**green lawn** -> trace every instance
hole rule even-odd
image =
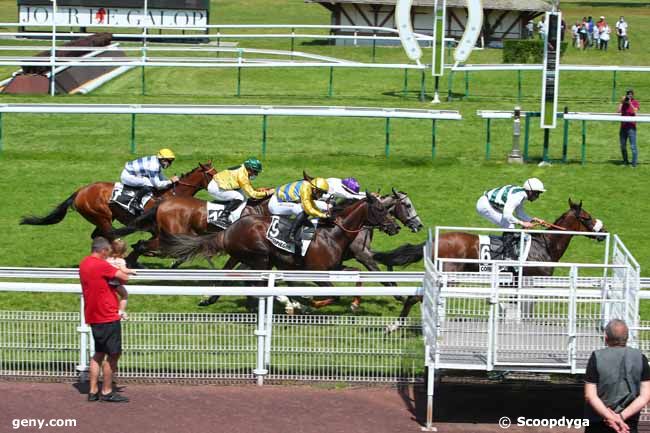
[[[335,70],[333,97],[327,98],[329,72],[325,69],[302,69],[242,70],[241,97],[236,97],[236,71],[231,69],[151,68],[146,71],[146,96],[141,96],[141,69],[133,70],[88,96],[26,97],[0,96],[1,103],[35,102],[46,103],[150,103],[332,105],[456,109],[463,114],[462,122],[437,122],[437,154],[431,161],[431,123],[426,121],[394,120],[391,124],[392,143],[390,159],[384,156],[384,120],[377,119],[270,118],[265,169],[256,184],[269,187],[299,178],[304,168],[316,176],[357,176],[365,189],[388,191],[394,186],[409,193],[426,225],[487,226],[474,211],[475,201],[484,190],[506,183],[520,183],[532,175],[542,179],[548,190],[542,199],[528,206],[529,213],[552,221],[568,208],[567,199],[584,200],[584,208],[603,221],[609,231],[620,235],[649,276],[650,246],[645,219],[649,212],[647,185],[650,170],[644,136],[645,125],[639,127],[640,167],[634,170],[618,166],[618,124],[589,123],[587,165],[580,165],[580,124],[570,124],[569,163],[540,168],[534,163],[515,167],[504,162],[512,141],[510,121],[493,121],[491,161],[484,161],[485,130],[483,121],[475,115],[477,109],[512,109],[517,102],[516,73],[472,73],[469,77],[469,97],[461,98],[465,91],[464,74],[454,74],[453,101],[431,106],[432,80],[427,76],[427,102],[418,101],[420,73],[409,72],[409,93],[403,97],[404,71],[393,70]],[[135,157],[129,153],[130,116],[12,114],[3,116],[2,189],[0,193],[0,226],[5,229],[0,245],[0,266],[75,266],[87,252],[92,227],[79,216],[71,212],[62,223],[51,227],[18,226],[21,215],[46,213],[82,185],[100,180],[118,180],[124,162]],[[173,148],[179,158],[172,171],[183,172],[210,158],[218,168],[230,167],[250,155],[261,155],[261,118],[252,117],[141,116],[137,118],[137,156],[150,154],[162,146]],[[627,2],[623,5],[562,2],[568,23],[584,15],[607,16],[611,26],[622,13],[629,19],[632,49],[627,52],[578,51],[570,46],[563,63],[647,65],[650,30],[644,24],[650,11],[643,3]],[[214,2],[212,20],[221,23],[328,23],[330,18],[323,7],[296,1],[259,1]],[[615,112],[616,104],[611,101],[612,73],[593,72],[562,73],[559,104],[573,111]],[[77,303],[70,296],[0,294],[1,309],[39,309],[74,311]],[[195,300],[187,297],[161,298],[134,298],[129,307],[134,311],[198,311]],[[300,40],[296,49],[332,56],[370,61],[372,48],[313,45]],[[603,247],[585,238],[575,238],[564,260],[600,261]],[[618,97],[626,87],[634,87],[643,109],[650,85],[650,78],[646,74],[624,73],[617,75]],[[522,109],[532,111],[539,110],[540,73],[524,72]],[[411,234],[404,230],[396,237],[377,236],[374,246],[378,251],[425,240],[425,233]],[[400,306],[393,300],[375,299],[364,302],[364,314],[397,314]],[[377,48],[377,62],[401,62],[406,60],[400,48]],[[472,54],[470,63],[500,63],[502,51],[489,49]],[[272,40],[262,43],[246,39],[239,46],[288,49],[289,40]],[[214,311],[242,311],[244,300],[232,299],[216,303]],[[562,128],[551,132],[551,158],[561,158]],[[542,132],[534,126],[531,135],[531,156],[540,159]],[[15,20],[15,2],[0,1],[0,15],[5,22]],[[145,264],[167,266],[170,261],[145,258]],[[443,77],[441,92],[446,96],[448,77]],[[346,311],[342,305],[328,310],[337,313]],[[420,263],[409,269],[421,270]]]

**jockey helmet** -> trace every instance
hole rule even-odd
[[[158,151],[157,156],[158,159],[162,159],[173,160],[175,159],[175,155],[172,150],[167,148],[163,148]]]
[[[251,157],[247,159],[244,163],[244,165],[246,168],[259,173],[260,172],[262,171],[262,163],[256,158]]]
[[[359,193],[360,189],[360,185],[356,178],[352,177],[350,177],[342,180],[342,184],[343,188],[352,193],[357,194]]]
[[[526,180],[524,184],[524,189],[527,191],[531,191],[544,192],[546,191],[542,182],[537,178],[531,178],[527,180]]]
[[[323,192],[328,192],[329,190],[329,185],[327,181],[323,178],[319,177],[315,177],[310,183],[314,188]]]

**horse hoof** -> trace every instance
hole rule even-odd
[[[198,306],[204,307],[207,306],[214,304],[216,301],[213,296],[204,296],[200,302],[199,301]]]
[[[399,324],[396,322],[386,326],[386,333],[389,334],[399,329]]]
[[[352,303],[350,306],[350,310],[354,313],[355,313],[360,309],[360,305],[355,303]]]
[[[291,316],[295,314],[295,311],[293,307],[291,306],[286,306],[285,308],[285,312],[286,314]]]

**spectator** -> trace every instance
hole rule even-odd
[[[89,376],[90,380],[90,386],[88,401],[128,402],[128,398],[112,390],[113,374],[117,369],[117,363],[122,351],[121,344],[121,328],[116,288],[110,286],[109,281],[116,278],[123,282],[128,281],[129,275],[109,264],[106,260],[111,251],[111,244],[103,237],[97,237],[92,241],[91,254],[82,260],[79,266],[79,274],[83,293],[85,322],[91,326],[95,347],[95,352],[90,362]],[[103,374],[103,382],[101,392],[98,387],[98,380],[101,367]]]
[[[594,46],[598,49],[600,49],[600,32],[598,26],[594,25],[592,34]]]
[[[544,40],[545,36],[545,23],[544,19],[540,19],[540,20],[537,24],[537,29],[540,40]]]
[[[604,16],[600,16],[600,18],[596,25],[599,29],[599,31],[602,31],[602,28],[605,24],[606,26],[605,18]]]
[[[579,32],[580,34],[580,39],[581,47],[582,49],[586,49],[588,45],[588,36],[587,23],[583,22],[581,25]]]
[[[564,42],[565,36],[566,27],[566,23],[564,19],[562,19],[561,22],[561,42]]]
[[[606,51],[607,51],[608,43],[610,39],[610,35],[611,31],[609,27],[606,22],[605,22],[600,31],[600,49]]]
[[[527,32],[526,34],[526,38],[529,39],[535,38],[534,37],[534,24],[533,20],[529,20],[525,27]]]
[[[636,125],[636,122],[621,122],[619,134],[621,151],[622,152],[623,164],[626,167],[629,163],[626,143],[629,138],[632,154],[632,160],[631,167],[636,167],[638,160]],[[639,109],[639,102],[634,97],[633,89],[628,89],[625,96],[619,105],[617,112],[624,116],[635,116]]]
[[[605,342],[607,347],[593,352],[590,357],[586,368],[584,393],[585,397],[585,415],[589,422],[589,426],[585,428],[585,433],[615,432],[620,433],[637,433],[638,427],[639,413],[650,400],[650,369],[647,358],[640,350],[626,347],[628,336],[628,328],[623,320],[613,319],[607,325],[605,331]]]
[[[629,49],[628,32],[628,25],[623,16],[621,16],[619,20],[616,24],[616,28],[618,41],[618,50]]]
[[[593,20],[591,16],[589,16],[586,22],[587,32],[588,46],[591,47],[593,46],[593,29],[594,25]]]
[[[577,21],[576,22],[572,27],[572,32],[573,36],[574,46],[579,49],[581,48],[580,29],[580,23],[581,22]]]

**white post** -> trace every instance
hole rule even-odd
[[[51,43],[52,41],[50,61],[51,65],[50,80],[50,92],[51,96],[55,96],[55,81],[56,71],[55,73],[56,65],[56,24],[57,4],[57,0],[53,0],[52,29],[52,36]]]
[[[273,309],[274,297],[269,295],[266,299],[267,304],[266,305],[266,325],[265,348],[265,360],[264,367],[268,369],[270,364],[271,352],[272,326],[273,320]],[[276,274],[272,272],[269,276],[268,287],[272,288],[275,287]]]
[[[437,431],[437,428],[432,426],[433,410],[433,397],[434,393],[435,373],[435,369],[433,363],[427,361],[427,405],[426,422],[425,426],[420,430],[425,431]]]
[[[80,326],[76,328],[80,335],[79,363],[75,369],[80,373],[81,382],[85,380],[87,376],[89,359],[88,360],[89,344],[88,335],[90,331],[90,327],[86,324],[84,312],[85,306],[83,296],[81,293],[80,298]]]
[[[493,263],[491,278],[491,288],[490,305],[488,323],[488,340],[486,362],[486,367],[487,371],[492,371],[497,357],[496,354],[497,334],[497,326],[499,310],[499,298],[498,294],[499,284],[499,266]]]
[[[148,9],[148,0],[144,0],[143,20],[142,51],[142,55],[143,69],[145,66],[147,54],[147,31]]]
[[[571,375],[576,373],[576,359],[577,355],[576,351],[577,325],[577,293],[578,269],[575,265],[570,268],[570,282],[569,305],[568,341],[569,359],[571,371]]]
[[[253,371],[257,376],[257,382],[258,386],[263,386],[264,376],[269,372],[265,367],[265,343],[267,332],[266,334],[265,325],[266,321],[265,312],[266,301],[264,297],[258,297],[258,327],[254,334],[258,337],[257,354],[257,368]]]

